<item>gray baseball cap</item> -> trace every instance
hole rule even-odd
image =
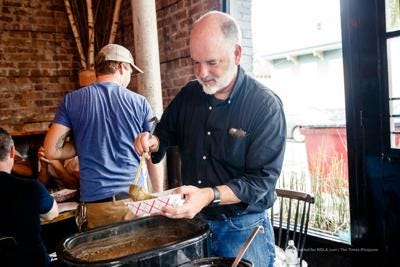
[[[144,72],[138,67],[134,64],[134,60],[129,50],[122,46],[117,44],[109,44],[105,46],[99,51],[99,54],[103,54],[105,56],[105,60],[107,61],[111,61],[124,62],[129,63],[137,72],[142,73]]]

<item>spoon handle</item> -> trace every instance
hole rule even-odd
[[[253,231],[249,237],[247,239],[241,248],[238,254],[235,259],[235,260],[231,266],[232,267],[237,267],[238,264],[241,260],[246,251],[254,238],[258,232],[259,231],[263,232],[264,229],[263,226],[259,225],[260,226],[255,227]]]

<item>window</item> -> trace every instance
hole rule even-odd
[[[400,74],[399,76],[400,70],[400,6],[399,4],[400,0],[386,0],[385,3],[386,29],[385,37],[386,41],[387,72],[387,78],[389,102],[390,144],[391,148],[396,149],[400,149]]]
[[[350,219],[347,152],[347,132],[345,114],[345,103],[340,18],[340,0],[319,1],[321,0],[299,1],[252,0],[252,38],[254,58],[253,74],[260,82],[264,83],[280,97],[283,103],[287,122],[287,139],[285,157],[282,172],[277,184],[278,188],[288,189],[312,193],[315,198],[315,204],[312,209],[308,233],[324,238],[346,243],[350,243]]]

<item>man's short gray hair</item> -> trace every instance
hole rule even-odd
[[[228,40],[234,45],[241,45],[241,40],[242,36],[241,35],[241,31],[239,26],[237,22],[232,17],[228,16],[227,15],[227,19],[222,22],[221,26],[221,30],[224,35],[224,37]]]
[[[240,27],[238,23],[233,17],[228,14],[218,11],[210,11],[203,15],[197,20],[194,22],[193,27],[199,22],[205,18],[206,17],[212,15],[216,15],[220,16],[218,17],[220,21],[220,28],[226,40],[227,40],[233,45],[241,45],[242,35]]]
[[[0,128],[0,161],[4,161],[8,156],[11,148],[14,144],[12,138],[8,132],[2,128]]]

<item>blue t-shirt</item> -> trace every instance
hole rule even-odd
[[[142,96],[111,82],[96,83],[72,92],[65,96],[56,113],[55,122],[71,128],[79,158],[80,170],[80,195],[81,201],[94,201],[110,197],[120,192],[128,192],[139,163],[139,157],[133,146],[134,140],[139,133],[151,130],[149,121],[152,116],[152,112],[148,101]],[[139,183],[143,185],[143,176]]]

